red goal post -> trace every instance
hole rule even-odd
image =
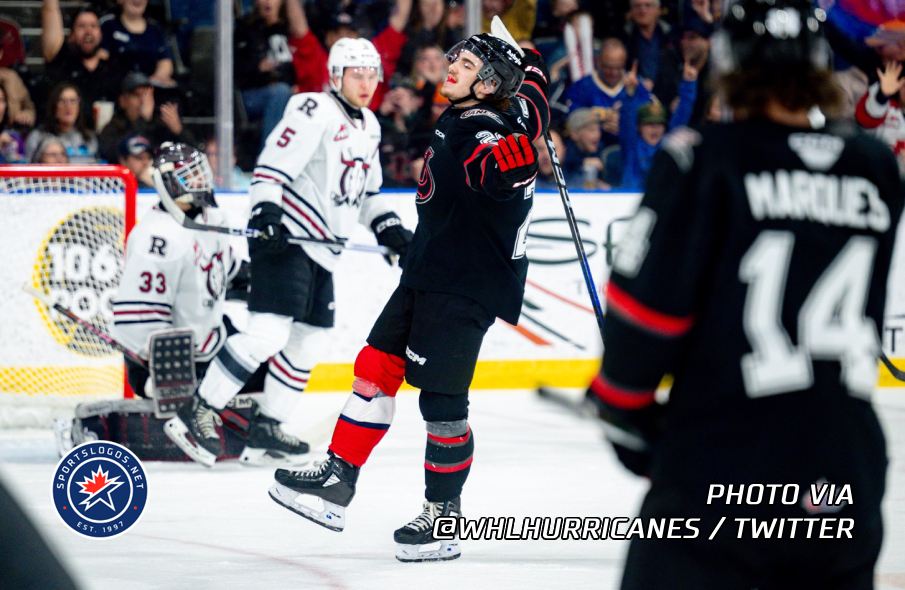
[[[119,165],[0,165],[0,216],[8,229],[0,234],[0,277],[0,332],[0,427],[49,426],[54,417],[65,415],[78,403],[108,397],[122,397],[126,391],[122,355],[88,330],[42,305],[20,289],[26,283],[48,294],[108,334],[113,321],[110,303],[121,279],[125,241],[136,220],[137,181],[131,171]]]

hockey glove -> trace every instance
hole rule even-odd
[[[498,166],[506,189],[511,189],[526,185],[536,177],[538,169],[537,158],[537,152],[525,134],[514,134],[500,139],[491,149]]]
[[[540,53],[532,49],[525,49],[525,54],[523,60],[523,68],[526,73],[526,81],[533,81],[539,84],[544,91],[549,83],[550,77],[549,71],[545,62]]]
[[[267,200],[254,206],[251,213],[251,217],[248,223],[248,228],[257,230],[261,233],[249,243],[256,248],[266,252],[277,254],[284,251],[288,245],[286,233],[281,223],[283,212],[280,206]]]
[[[402,225],[401,219],[394,213],[390,212],[382,215],[374,219],[371,224],[372,229],[379,245],[389,248],[398,258],[398,263],[400,267],[404,264],[405,259],[409,245],[412,239],[413,233]],[[391,266],[393,263],[393,255],[385,255],[384,257]]]
[[[631,472],[640,476],[649,476],[652,462],[652,449],[662,429],[665,407],[656,403],[643,409],[635,410],[625,410],[613,407],[596,396],[592,389],[588,389],[587,396],[597,410],[600,419],[604,422],[606,437],[613,447],[619,461]]]

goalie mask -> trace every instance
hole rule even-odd
[[[484,83],[484,91],[490,93],[496,98],[511,98],[516,94],[525,78],[522,60],[515,49],[506,42],[489,34],[479,34],[459,42],[447,52],[446,57],[450,63],[455,63],[463,51],[467,51],[473,54],[483,62],[475,81],[471,86],[469,95],[463,98],[449,101],[454,104],[458,104],[467,100],[479,100],[475,94],[475,86],[479,83]]]
[[[366,39],[343,38],[335,42],[330,51],[327,64],[331,89],[337,92],[341,92],[342,77],[346,68],[359,68],[376,71],[378,82],[383,82],[383,70],[380,56],[373,44]],[[337,76],[340,80],[338,85],[334,81]]]
[[[713,53],[715,66],[720,75],[752,68],[767,70],[820,70],[829,68],[830,51],[828,43],[822,35],[826,14],[823,10],[814,7],[809,0],[736,0],[728,5],[721,30],[713,36]]]
[[[163,143],[155,156],[153,175],[155,186],[158,192],[164,191],[174,202],[187,204],[193,207],[218,207],[214,197],[213,173],[206,155],[195,148],[181,143]]]

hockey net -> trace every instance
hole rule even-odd
[[[112,326],[112,299],[122,274],[125,239],[134,224],[137,184],[131,172],[120,166],[0,166],[0,215],[6,230],[0,233],[0,334],[0,427],[50,427],[54,418],[70,415],[77,402],[123,397],[125,389],[122,356],[94,333],[43,305],[22,290],[22,284],[29,284],[49,295],[107,334]]]

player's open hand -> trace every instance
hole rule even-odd
[[[515,134],[501,138],[491,149],[507,188],[514,188],[525,185],[536,177],[538,167],[536,150],[525,134]]]

